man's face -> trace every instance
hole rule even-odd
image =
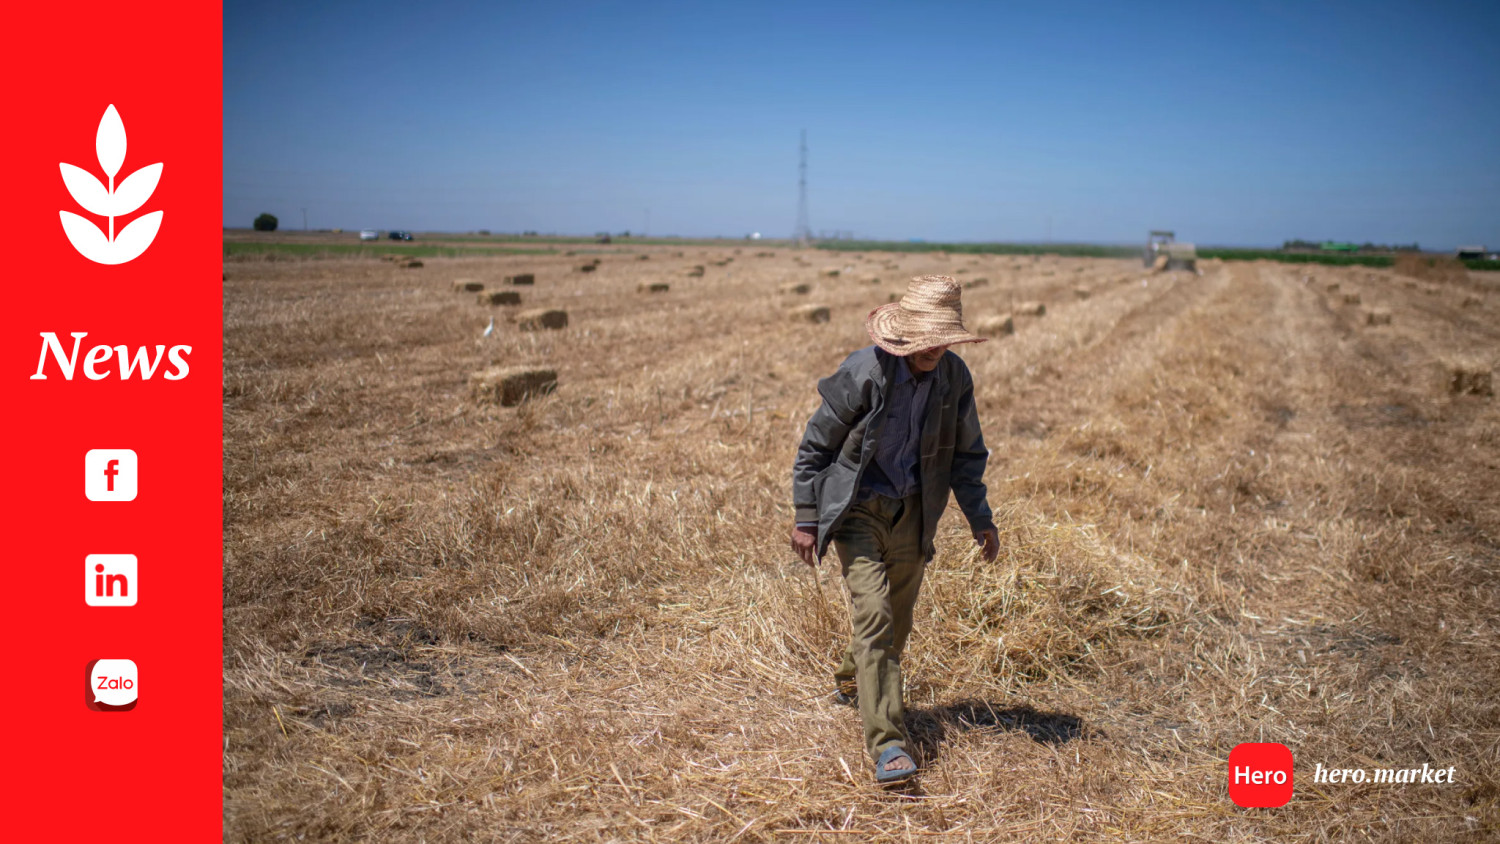
[[[949,345],[943,345],[911,354],[906,359],[911,370],[915,374],[924,374],[933,371],[937,366],[939,361],[948,349]]]

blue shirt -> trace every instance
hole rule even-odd
[[[855,500],[863,501],[877,495],[900,499],[919,492],[921,487],[919,462],[920,442],[935,373],[928,373],[920,379],[913,375],[906,361],[902,359],[896,368],[894,383],[889,393],[884,422],[880,430],[873,461],[861,479]]]

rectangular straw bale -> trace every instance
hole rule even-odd
[[[841,269],[837,267],[825,267],[820,270],[820,275],[828,277],[837,277],[841,274]]]
[[[1466,295],[1462,303],[1462,307],[1468,308],[1469,307],[1477,307],[1481,305],[1482,301],[1478,296],[1472,295]]]
[[[404,268],[421,268],[424,266],[422,261],[415,259],[410,259],[400,265]]]
[[[1014,322],[1012,314],[1006,314],[982,316],[975,320],[974,327],[975,333],[985,336],[998,336],[1014,334]]]
[[[1045,315],[1046,311],[1046,307],[1044,303],[1038,302],[1025,302],[1015,307],[1015,312],[1021,315],[1041,317]]]
[[[640,261],[649,260],[650,256],[644,253],[637,256],[637,260]]]
[[[1450,391],[1455,394],[1468,394],[1486,396],[1493,396],[1492,370],[1488,366],[1471,361],[1462,361],[1451,364]]]
[[[963,289],[971,289],[988,286],[990,284],[990,280],[986,277],[978,277],[963,283]]]
[[[1340,289],[1340,282],[1331,282],[1327,284],[1326,291],[1331,294],[1332,293],[1337,293]]]
[[[521,296],[519,292],[513,291],[487,291],[479,294],[478,299],[479,304],[492,306],[509,305],[521,305]]]
[[[779,293],[790,295],[806,295],[810,293],[811,289],[811,285],[806,283],[786,283],[779,286]]]
[[[790,308],[787,315],[794,322],[826,323],[830,321],[831,315],[829,307],[823,305],[810,304]]]
[[[648,293],[664,293],[669,291],[670,285],[664,282],[642,282],[638,284],[637,292]]]
[[[514,406],[532,396],[543,395],[553,392],[558,384],[555,370],[525,367],[495,367],[470,374],[471,397],[480,401],[497,402],[503,406]]]
[[[1089,299],[1091,295],[1091,291],[1085,287],[1076,287],[1073,292],[1076,298],[1083,300]]]
[[[566,311],[559,309],[537,308],[518,313],[515,318],[519,329],[525,331],[533,331],[547,329],[559,329],[566,328],[568,324],[568,316]]]
[[[593,272],[597,269],[597,264],[589,263],[591,264],[584,264],[577,267],[578,272],[586,273]]]
[[[528,273],[526,274],[517,274],[504,277],[504,283],[512,286],[523,285],[534,285],[535,281],[534,274]]]
[[[482,283],[472,279],[459,279],[453,282],[453,291],[460,292],[476,293],[482,291],[484,286]]]
[[[702,277],[705,273],[705,267],[702,265],[697,265],[688,271],[687,274],[690,277]]]
[[[1392,321],[1392,314],[1390,310],[1377,308],[1369,310],[1366,314],[1366,325],[1389,325]]]
[[[1343,302],[1347,305],[1355,305],[1361,303],[1361,297],[1360,293],[1353,291],[1343,293]]]

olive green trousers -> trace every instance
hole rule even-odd
[[[862,719],[867,750],[874,760],[890,745],[906,748],[901,655],[912,628],[912,618],[925,567],[921,551],[922,519],[921,497],[918,493],[901,500],[879,496],[853,505],[833,540],[851,598],[851,639],[834,678],[841,688],[857,687],[858,709]]]

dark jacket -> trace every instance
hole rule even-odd
[[[851,506],[861,478],[874,457],[890,385],[894,382],[895,367],[906,362],[872,345],[851,354],[833,375],[819,381],[818,389],[823,401],[808,423],[793,469],[793,495],[797,522],[818,524],[818,553],[821,557]],[[950,488],[974,532],[994,527],[983,478],[988,452],[982,438],[974,400],[972,376],[961,358],[948,352],[939,361],[921,436],[920,465],[923,516],[922,547],[925,560],[932,560],[937,524],[947,505]]]

